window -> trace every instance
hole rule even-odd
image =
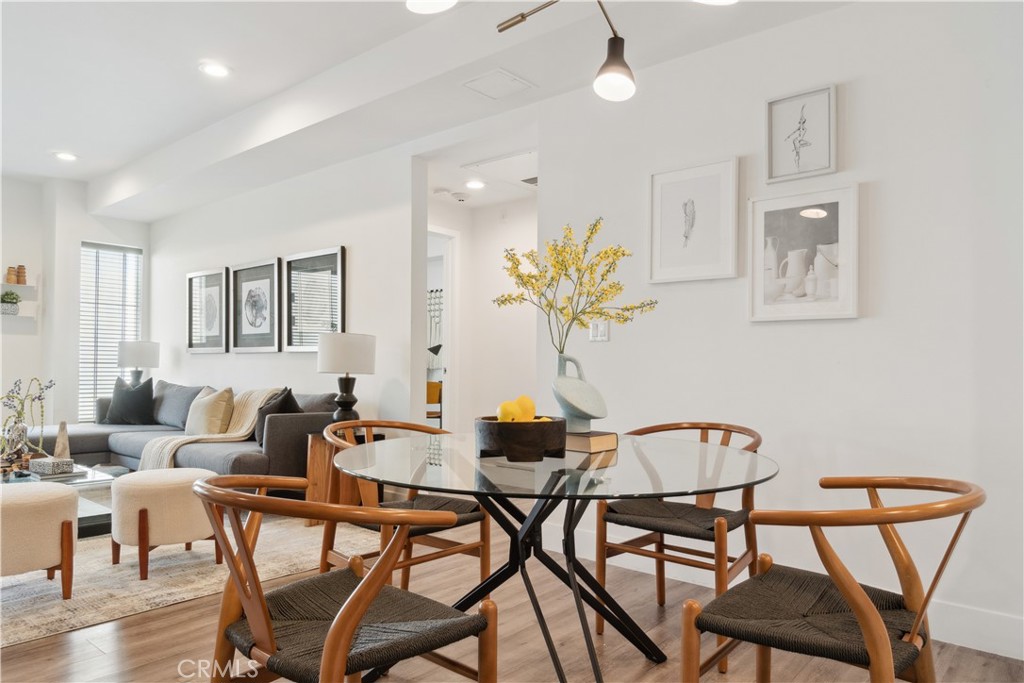
[[[81,254],[79,365],[79,422],[95,421],[95,401],[98,396],[111,394],[115,380],[122,373],[118,365],[118,341],[139,341],[141,336],[141,293],[142,251],[138,249],[106,245],[83,243]]]

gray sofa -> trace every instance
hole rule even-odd
[[[175,456],[175,464],[180,467],[197,467],[211,470],[221,474],[264,474],[288,476],[305,476],[308,435],[321,432],[332,420],[334,394],[294,394],[304,413],[272,414],[266,417],[263,447],[259,446],[253,437],[246,441],[215,443],[192,443],[179,448]],[[184,435],[184,431],[160,424],[136,425],[86,423],[67,426],[72,460],[87,466],[109,462],[136,470],[145,444],[157,437]],[[57,430],[56,425],[43,428],[43,448],[49,453],[53,452]],[[106,415],[110,399],[102,396],[96,402],[96,415]],[[30,435],[34,443],[40,437],[37,429]]]

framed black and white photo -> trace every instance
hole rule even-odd
[[[756,321],[797,320],[857,317],[858,269],[858,187],[852,187],[780,198],[752,200],[749,205],[752,241],[750,319]]]
[[[732,277],[736,276],[737,192],[737,161],[733,159],[681,170],[654,174],[651,179],[649,250],[649,282],[656,283]]]
[[[187,349],[188,353],[226,353],[227,347],[227,267],[187,274],[187,328],[188,332]]]
[[[837,138],[836,113],[836,89],[833,84],[816,89],[768,101],[766,105],[766,183],[772,183],[837,172],[836,154]]]
[[[275,258],[231,268],[232,312],[232,324],[231,347],[234,352],[275,352],[280,350],[279,321],[279,303],[278,299],[280,259]]]
[[[345,332],[345,247],[328,249],[287,256],[284,262],[284,278],[283,315],[285,322],[285,347],[287,351],[316,352],[320,332]]]

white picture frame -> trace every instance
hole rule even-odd
[[[648,249],[648,282],[661,283],[735,277],[737,273],[737,158],[679,170],[652,174],[650,189]]]
[[[837,144],[836,85],[827,85],[815,89],[766,101],[766,163],[765,177],[768,184],[837,172]]]
[[[751,252],[750,321],[767,321],[854,318],[858,316],[858,186],[854,186],[792,196],[750,200]]]

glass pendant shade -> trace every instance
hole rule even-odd
[[[406,0],[406,6],[409,11],[419,14],[436,14],[447,10],[457,4],[457,0]]]
[[[635,80],[632,72],[624,58],[624,39],[616,36],[609,39],[608,44],[608,57],[600,69],[594,81],[593,86],[595,93],[605,100],[618,102],[627,100],[632,97],[636,90]]]

